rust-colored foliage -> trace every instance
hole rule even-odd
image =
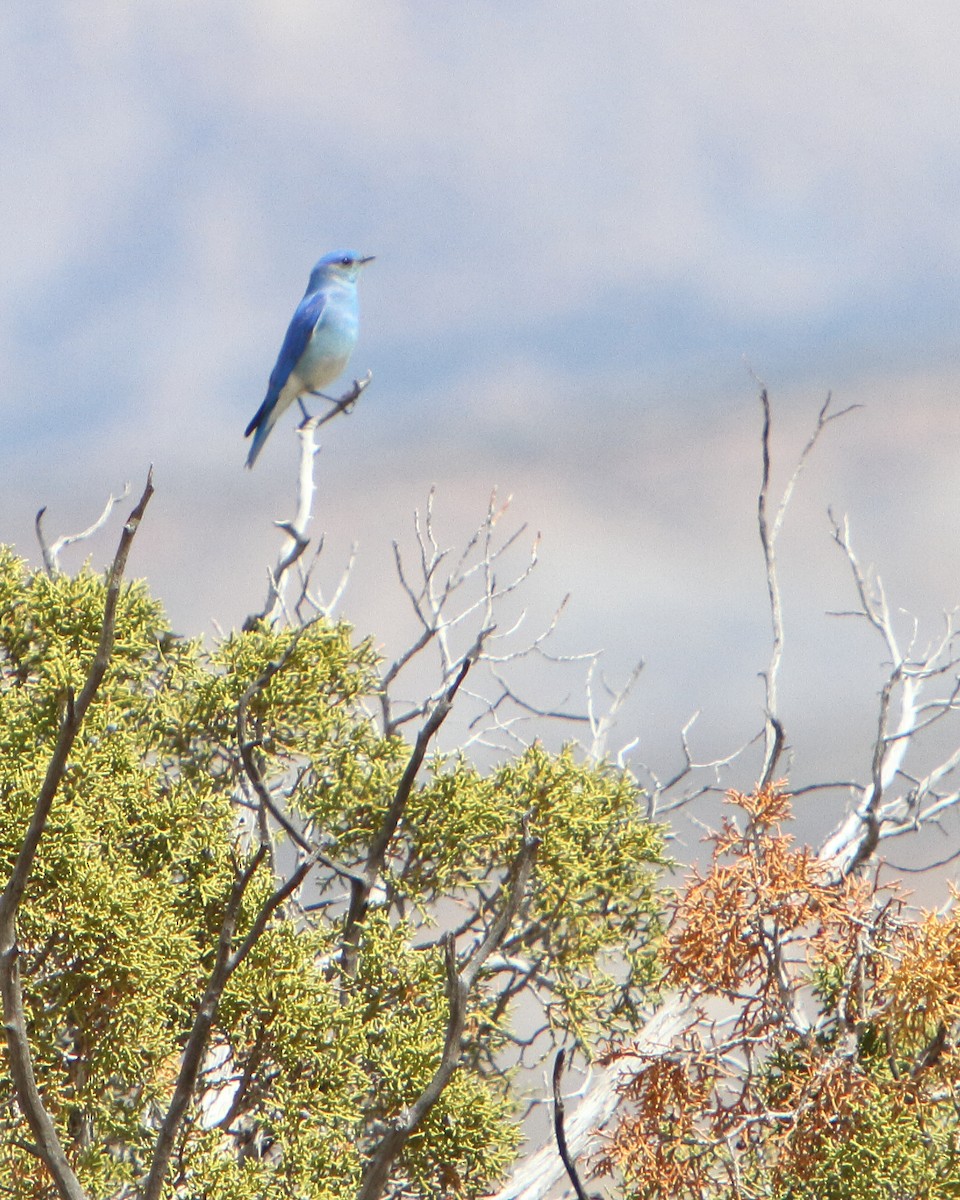
[[[702,1134],[698,1127],[713,1086],[713,1073],[708,1063],[639,1055],[637,1072],[625,1088],[624,1095],[631,1104],[632,1118],[620,1128],[620,1136],[612,1141],[596,1165],[600,1174],[621,1170],[628,1179],[655,1179],[666,1195],[681,1195],[683,1190],[697,1175],[697,1164],[690,1152]]]
[[[705,876],[695,870],[677,904],[666,952],[666,983],[697,993],[710,992],[736,999],[756,988],[762,994],[777,986],[791,936],[814,925],[832,926],[842,922],[861,887],[850,878],[839,888],[831,885],[827,871],[807,847],[795,849],[780,825],[790,817],[789,797],[775,786],[769,786],[750,796],[731,792],[727,801],[741,809],[749,818],[742,830],[731,817],[724,820],[721,832],[715,835],[712,863]]]
[[[631,1064],[622,1086],[623,1115],[594,1165],[599,1174],[619,1174],[628,1195],[648,1200],[720,1196],[854,1200],[879,1195],[930,1197],[960,1195],[960,1145],[956,1131],[960,1077],[960,1057],[953,1047],[960,1020],[960,915],[955,911],[910,919],[900,890],[860,878],[838,878],[806,847],[798,847],[782,828],[791,818],[790,798],[780,785],[727,797],[739,815],[725,816],[706,872],[694,871],[677,899],[664,950],[664,980],[693,1003],[693,1016],[679,1043],[667,1055],[641,1054],[624,1046],[613,1053]]]

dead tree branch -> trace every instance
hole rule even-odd
[[[46,511],[46,505],[36,513],[35,524],[36,534],[40,548],[45,571],[52,577],[60,574],[59,557],[63,550],[73,544],[90,538],[103,528],[113,510],[114,506],[129,495],[130,487],[129,483],[125,483],[122,491],[117,495],[110,494],[100,515],[89,527],[79,533],[60,537],[52,545],[48,546],[43,531],[42,524]]]
[[[580,1103],[571,1121],[566,1124],[566,1135],[571,1154],[578,1155],[597,1135],[597,1131],[609,1125],[622,1102],[621,1089],[623,1082],[634,1075],[636,1065],[621,1057],[613,1060],[599,1073]],[[490,1200],[542,1200],[563,1178],[566,1169],[551,1144],[546,1144],[519,1164],[506,1184]],[[693,1002],[688,997],[673,997],[646,1024],[632,1043],[638,1055],[661,1056],[668,1054],[676,1041],[695,1017]]]
[[[318,429],[337,416],[351,411],[362,393],[373,379],[369,371],[362,380],[355,380],[351,388],[338,399],[331,399],[332,408],[322,416],[306,417],[297,428],[300,447],[295,515],[290,519],[275,523],[285,536],[286,541],[280,552],[276,565],[269,573],[268,593],[262,609],[246,618],[242,627],[246,631],[261,623],[271,628],[282,619],[290,619],[286,598],[291,571],[309,545],[307,529],[312,518],[316,490],[315,461],[321,447],[316,437]]]
[[[564,1124],[564,1103],[561,1091],[561,1083],[565,1061],[565,1051],[561,1047],[556,1056],[553,1073],[554,1129],[559,1155],[574,1188],[578,1200],[589,1200],[588,1195],[579,1177],[574,1160],[568,1149]]]
[[[911,832],[936,820],[943,812],[960,804],[960,787],[942,787],[960,769],[960,749],[954,748],[920,776],[906,770],[907,756],[917,743],[918,735],[957,710],[960,693],[960,637],[955,612],[947,613],[943,634],[924,649],[916,651],[916,624],[912,623],[910,643],[902,649],[881,578],[866,574],[854,549],[847,520],[838,521],[830,513],[834,540],[848,563],[859,603],[855,610],[834,615],[854,616],[866,621],[880,637],[891,666],[880,691],[876,736],[872,747],[869,782],[856,787],[857,804],[820,848],[820,859],[833,864],[842,876],[862,866],[873,854],[882,839]],[[924,699],[925,688],[950,679],[947,693]],[[903,779],[910,784],[905,794],[896,794],[895,783]]]
[[[760,394],[763,417],[761,440],[762,473],[758,501],[758,525],[764,560],[772,629],[772,646],[770,663],[764,677],[766,695],[765,750],[760,779],[761,788],[772,781],[785,744],[785,733],[778,714],[779,707],[778,686],[784,646],[784,633],[782,603],[776,555],[777,544],[785,516],[798,480],[823,431],[828,424],[841,418],[859,406],[853,405],[830,413],[832,397],[829,393],[820,409],[814,428],[802,450],[774,511],[770,512],[771,463],[771,435],[772,413],[767,388],[763,387]]]
[[[523,614],[512,627],[494,632],[493,611],[521,587],[536,565],[539,539],[535,539],[528,559],[503,583],[496,573],[527,528],[523,524],[499,541],[496,536],[497,527],[509,507],[509,499],[501,505],[495,493],[491,495],[486,515],[455,560],[450,550],[440,547],[434,524],[435,491],[431,490],[424,513],[415,513],[417,563],[413,570],[408,568],[398,543],[394,542],[394,557],[399,583],[408,600],[420,629],[415,638],[383,672],[380,692],[381,724],[386,737],[395,734],[404,724],[420,719],[439,699],[460,667],[462,656],[453,645],[454,635],[475,619],[480,630],[485,631],[479,658],[492,662],[503,661],[491,653],[493,641],[508,638],[523,620]],[[398,714],[392,691],[400,675],[430,647],[435,647],[439,660],[440,683],[422,703],[407,706]],[[511,653],[508,658],[520,657],[534,648],[529,646],[526,651]]]

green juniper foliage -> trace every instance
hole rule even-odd
[[[588,1049],[598,1034],[629,1027],[636,986],[651,981],[659,912],[653,886],[662,860],[661,833],[640,818],[635,786],[620,771],[585,765],[571,749],[554,755],[537,746],[484,774],[458,754],[427,759],[384,863],[382,886],[362,925],[355,967],[345,971],[340,949],[349,883],[321,862],[295,897],[278,908],[222,995],[195,1097],[177,1136],[164,1195],[181,1198],[341,1200],[357,1189],[366,1160],[389,1121],[419,1096],[441,1060],[449,1008],[440,931],[456,926],[460,954],[489,926],[526,829],[540,841],[534,872],[516,921],[470,997],[460,1069],[394,1164],[393,1180],[409,1196],[480,1195],[506,1170],[519,1144],[508,1052],[516,991],[538,996],[546,1024],[575,1032]],[[212,652],[171,634],[160,606],[141,582],[123,587],[111,665],[72,751],[18,918],[21,970],[36,1075],[69,1157],[90,1197],[133,1195],[146,1170],[198,1004],[212,969],[227,896],[260,839],[255,797],[242,769],[237,740],[237,702],[271,664],[283,664],[250,698],[247,725],[265,783],[327,860],[356,868],[397,788],[411,749],[402,739],[381,737],[366,708],[377,687],[376,654],[346,626],[316,623],[300,631],[235,633]],[[80,690],[98,642],[105,598],[104,580],[89,570],[51,578],[0,549],[0,863],[7,878],[32,811],[70,689]],[[0,1059],[0,1193],[23,1197],[52,1195]],[[295,856],[288,843],[274,846],[244,894],[236,941],[242,940]]]

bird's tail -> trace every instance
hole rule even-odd
[[[246,429],[244,436],[248,437],[253,434],[253,441],[246,462],[247,468],[252,468],[265,442],[277,420],[276,397],[269,393]]]

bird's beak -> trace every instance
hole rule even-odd
[[[361,266],[375,260],[375,256],[364,256],[359,261]]]

